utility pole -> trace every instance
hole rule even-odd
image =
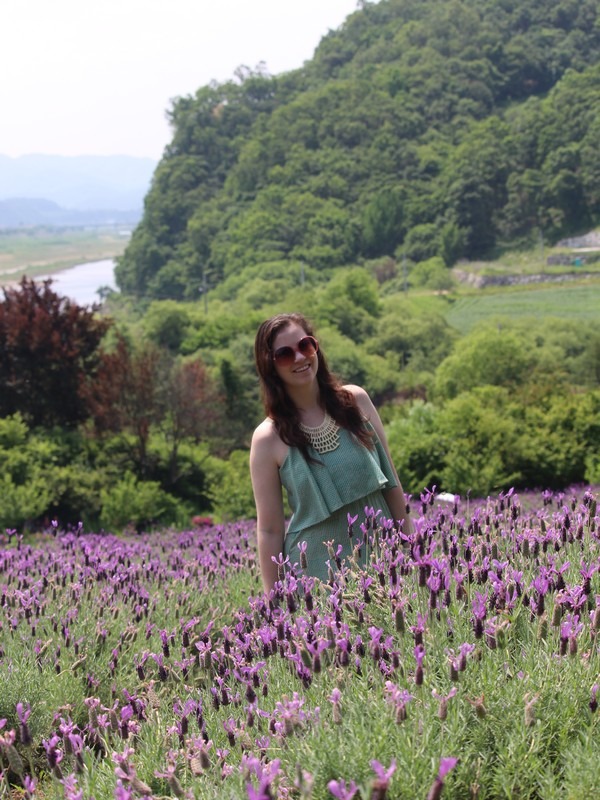
[[[207,267],[203,266],[202,271],[202,284],[198,290],[203,296],[205,314],[209,313],[208,312],[208,306],[207,289],[208,291],[207,282],[207,275],[206,268]]]

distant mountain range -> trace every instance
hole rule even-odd
[[[6,200],[0,200],[0,227],[7,228],[15,228],[25,226],[36,226],[40,225],[56,227],[111,225],[123,224],[130,225],[136,224],[141,217],[142,212],[140,208],[127,211],[116,209],[92,209],[86,210],[66,209],[51,201],[38,198],[10,198]]]
[[[156,163],[153,159],[124,156],[78,156],[28,155],[14,158],[0,154],[0,226],[41,224],[58,225],[101,224],[113,222],[135,222],[140,217],[144,198],[149,188]]]

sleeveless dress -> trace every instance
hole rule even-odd
[[[326,581],[328,577],[328,560],[335,572],[335,563],[325,542],[332,540],[334,553],[342,545],[341,559],[348,557],[357,543],[363,541],[360,526],[365,520],[365,507],[380,510],[383,517],[390,518],[391,514],[382,492],[398,485],[386,453],[370,425],[366,423],[374,435],[372,450],[367,449],[347,430],[339,428],[339,445],[329,452],[321,453],[308,446],[308,452],[318,463],[306,461],[298,448],[291,447],[279,471],[281,481],[286,490],[292,514],[284,540],[284,555],[290,557],[290,562],[297,565],[298,572],[310,575]],[[300,553],[299,544],[306,542],[306,569],[300,568]],[[359,516],[353,527],[353,538],[348,533],[348,515]],[[360,550],[363,563],[367,554],[364,545]]]

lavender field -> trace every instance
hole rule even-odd
[[[600,651],[600,543],[596,491],[583,490],[518,497],[513,491],[481,502],[442,502],[429,492],[411,501],[417,531],[409,538],[370,508],[364,521],[348,521],[355,548],[368,548],[371,563],[364,572],[350,562],[339,568],[331,551],[331,582],[321,585],[282,566],[282,581],[271,599],[261,596],[252,522],[127,537],[59,529],[24,538],[9,530],[0,539],[0,798],[203,798],[379,800],[401,798],[598,798]]]

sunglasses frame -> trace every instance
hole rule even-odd
[[[296,352],[298,352],[306,358],[311,358],[319,352],[319,344],[317,339],[313,336],[307,334],[299,339],[294,347],[288,345],[277,348],[272,354],[272,360],[281,367],[285,368],[290,366],[296,361]],[[304,353],[303,349],[307,347],[313,352]]]

